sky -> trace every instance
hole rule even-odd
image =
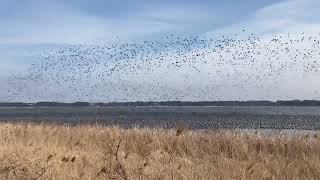
[[[16,0],[0,0],[0,80],[5,78],[17,72],[23,72],[36,58],[38,54],[44,51],[59,49],[68,45],[85,44],[96,44],[108,42],[115,42],[144,40],[160,38],[169,34],[174,34],[179,36],[194,35],[221,36],[219,35],[238,33],[244,29],[249,33],[253,33],[266,38],[276,35],[289,33],[296,34],[303,32],[316,33],[320,32],[320,15],[318,11],[320,7],[320,1],[316,0],[248,0],[244,1],[236,0],[200,0],[196,1],[180,0],[103,0],[30,0],[26,1]],[[300,98],[305,94],[301,90]],[[318,98],[320,96],[307,96]]]
[[[260,1],[248,0],[244,3],[241,1],[233,1],[229,0],[223,1],[212,0],[186,1],[178,0],[174,1],[164,0],[166,1],[154,0],[150,1],[146,0],[125,1],[109,0],[97,0],[93,1],[85,0],[70,0],[66,1],[58,0],[54,1],[42,0],[30,0],[26,1],[10,0],[0,0],[0,24],[1,22],[0,41],[1,44],[57,44],[66,43],[93,42],[98,40],[119,37],[127,39],[151,36],[158,36],[162,34],[175,32],[180,33],[201,33],[218,29],[247,19],[260,9],[278,2],[274,0],[264,0]]]
[[[272,0],[260,1],[250,0],[246,1],[245,5],[240,1],[219,1],[215,0],[185,1],[136,0],[134,1],[128,0],[124,1],[112,0],[70,0],[66,1],[62,0],[30,0],[26,1],[14,0],[0,0],[0,53],[1,67],[0,76],[6,75],[12,71],[24,69],[31,60],[30,56],[48,49],[54,49],[67,44],[89,43],[104,42],[133,39],[147,39],[160,37],[170,33],[181,34],[194,34],[203,33],[219,29],[245,20],[249,18],[257,11],[278,1]]]
[[[213,0],[187,1],[179,0],[175,1],[145,0],[126,1],[110,0],[70,0],[66,1],[62,0],[30,0],[26,1],[12,0],[0,0],[0,51],[1,65],[2,69],[0,75],[6,75],[8,72],[23,69],[30,61],[30,54],[37,53],[47,49],[57,48],[66,44],[91,43],[132,39],[147,39],[160,37],[170,33],[181,34],[195,34],[204,33],[212,31],[218,31],[222,28],[248,20],[256,14],[259,10],[280,2],[273,0],[264,0],[260,1],[252,0],[247,0],[245,4],[241,1],[229,0],[223,1]]]

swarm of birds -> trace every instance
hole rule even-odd
[[[20,99],[27,101],[87,101],[91,102],[130,101],[158,101],[181,100],[205,101],[230,99],[237,100],[254,97],[258,99],[269,99],[274,97],[274,90],[290,82],[299,88],[299,82],[315,76],[319,77],[320,59],[320,34],[310,34],[302,33],[298,35],[283,34],[271,37],[259,37],[252,34],[245,37],[236,34],[231,36],[223,36],[216,38],[206,36],[184,37],[170,35],[158,40],[113,44],[75,45],[52,52],[45,52],[39,55],[37,59],[25,74],[14,76],[7,80],[8,90],[6,97],[8,101],[16,101]],[[287,91],[287,97],[294,96],[294,92]]]

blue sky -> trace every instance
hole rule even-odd
[[[204,0],[194,1],[178,0],[174,1],[170,0],[121,0],[67,0],[30,0],[26,1],[16,0],[0,0],[0,68],[2,69],[0,75],[6,74],[10,71],[23,68],[30,60],[29,56],[30,51],[37,53],[49,48],[56,47],[62,44],[92,43],[103,41],[117,41],[119,38],[124,40],[139,39],[143,38],[147,39],[160,37],[170,33],[179,34],[198,34],[213,31],[239,23],[251,18],[255,13],[261,9],[283,1],[269,0],[249,0],[245,1],[231,0],[220,1],[216,0]]]
[[[172,34],[185,36],[190,35],[206,35],[215,36],[238,33],[245,29],[247,33],[253,33],[262,37],[271,37],[275,35],[290,33],[294,35],[303,32],[320,33],[320,0],[314,0],[213,0],[197,0],[192,1],[182,0],[49,0],[0,0],[0,80],[10,74],[18,72],[23,72],[39,53],[56,49],[72,44],[87,43],[98,43],[124,41],[131,41],[160,38],[168,34]],[[320,88],[310,84],[315,89]],[[305,94],[302,89],[300,94]]]
[[[125,1],[111,0],[97,0],[93,1],[85,0],[72,0],[66,1],[58,0],[54,1],[42,0],[30,0],[26,1],[10,0],[0,0],[0,40],[0,44],[51,44],[88,42],[103,39],[111,39],[117,36],[124,39],[140,38],[149,36],[153,37],[162,35],[166,33],[201,33],[218,29],[232,24],[237,23],[249,18],[258,10],[267,6],[280,2],[273,0],[263,0],[259,1],[253,0],[242,1],[232,0],[221,1],[213,0],[187,1],[178,0],[174,1],[146,0]]]
[[[121,40],[143,39],[158,38],[170,33],[179,34],[199,34],[217,30],[235,24],[245,21],[254,15],[258,10],[281,1],[269,0],[263,0],[259,1],[253,0],[242,1],[234,0],[228,0],[224,1],[212,0],[187,1],[179,0],[174,1],[168,0],[128,0],[124,1],[114,0],[53,0],[30,0],[26,1],[16,0],[0,0],[0,76],[5,75],[9,72],[23,69],[30,63],[33,55],[47,49],[51,49],[58,48],[64,44],[70,44],[104,42]]]

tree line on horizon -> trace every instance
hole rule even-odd
[[[220,101],[199,101],[195,102],[189,101],[171,101],[155,102],[151,101],[147,102],[140,101],[134,102],[112,102],[104,103],[76,102],[72,103],[54,102],[42,102],[32,103],[14,102],[0,103],[0,107],[102,107],[125,106],[320,106],[320,101],[316,100],[291,100],[287,101],[283,100],[279,100],[277,101]]]

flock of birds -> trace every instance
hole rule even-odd
[[[159,40],[146,41],[130,43],[83,45],[73,45],[56,51],[41,53],[26,73],[14,76],[7,80],[7,94],[4,101],[46,101],[80,101],[99,102],[122,101],[137,101],[202,100],[239,100],[249,98],[254,99],[268,99],[278,97],[276,90],[283,86],[291,86],[291,88],[301,88],[304,81],[312,83],[314,78],[320,76],[320,34],[309,34],[304,33],[297,35],[284,34],[271,37],[260,37],[253,35],[245,36],[235,35],[216,38],[205,36],[186,37],[184,38],[170,35]],[[288,91],[281,98],[288,98],[297,94]],[[312,94],[319,97],[316,86]]]

